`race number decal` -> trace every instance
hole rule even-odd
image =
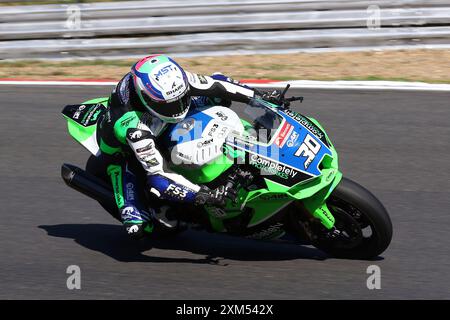
[[[295,153],[294,155],[298,157],[306,157],[306,159],[304,163],[304,168],[307,169],[308,167],[314,159],[319,151],[320,151],[321,146],[311,135],[307,134],[303,142],[299,148]]]

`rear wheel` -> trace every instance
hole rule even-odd
[[[343,178],[342,180],[327,200],[327,206],[335,218],[335,228],[331,232],[323,228],[315,234],[318,236],[313,244],[320,249],[338,258],[363,259],[371,259],[376,257],[386,250],[390,243],[392,238],[392,224],[389,216],[386,210],[379,200],[370,192],[365,188],[349,179]]]

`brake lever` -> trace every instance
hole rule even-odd
[[[291,102],[296,101],[300,101],[300,103],[302,103],[304,99],[304,97],[303,96],[299,97],[296,97],[294,96],[292,97],[284,100]]]

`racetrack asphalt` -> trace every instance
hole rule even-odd
[[[121,226],[94,201],[66,186],[60,176],[60,164],[67,162],[83,167],[89,153],[67,134],[65,121],[59,113],[65,104],[75,104],[91,98],[108,95],[111,88],[70,86],[62,87],[2,85],[0,89],[0,289],[1,299],[270,299],[442,299],[450,296],[450,92],[426,92],[325,90],[291,90],[289,94],[305,96],[305,101],[294,108],[319,120],[338,149],[342,173],[372,191],[385,205],[393,220],[394,236],[390,247],[376,261],[355,261],[330,258],[315,248],[255,241],[190,230],[174,239],[148,241],[138,247],[128,240]],[[81,269],[81,290],[68,290],[66,285],[68,265],[78,265]],[[381,290],[369,290],[366,285],[368,265],[378,265],[381,269]]]

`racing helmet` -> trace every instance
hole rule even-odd
[[[132,66],[131,72],[135,89],[142,103],[149,112],[166,122],[175,123],[184,119],[189,109],[191,98],[189,94],[189,85],[185,71],[173,60],[165,55],[152,55],[142,59]]]

